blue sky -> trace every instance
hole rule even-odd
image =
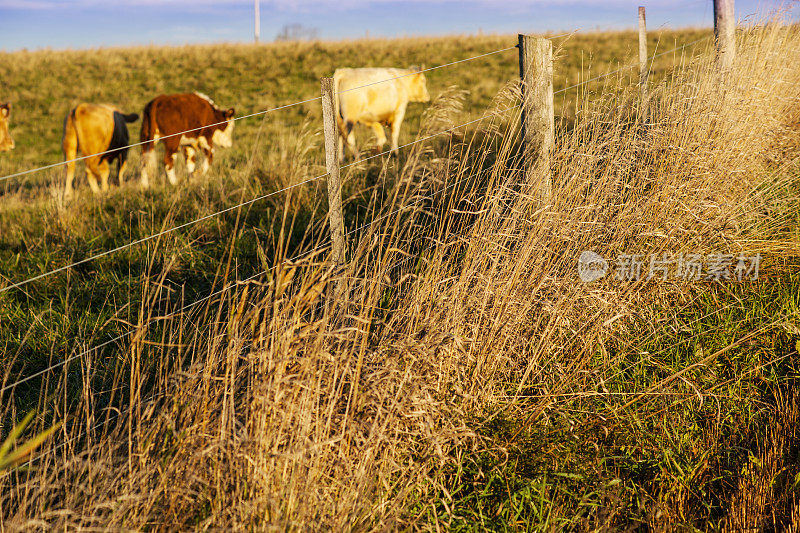
[[[318,29],[323,39],[362,38],[368,31],[370,36],[426,35],[485,32],[490,33],[515,33],[585,29],[634,27],[637,5],[648,6],[648,27],[710,26],[712,22],[711,0],[437,0],[261,0],[261,40],[272,40],[285,24],[299,23]],[[0,0],[0,50],[51,48],[86,48],[140,44],[173,44],[219,42],[248,42],[253,40],[253,0]],[[760,10],[777,7],[786,0],[736,0],[737,17],[745,17]]]

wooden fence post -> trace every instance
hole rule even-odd
[[[721,72],[726,72],[732,67],[736,52],[735,37],[736,22],[735,17],[734,0],[713,0],[714,12],[714,27],[716,47],[717,61],[718,66]]]
[[[648,75],[649,73],[647,43],[646,22],[645,6],[639,6],[638,10],[639,30],[639,68],[640,78],[639,82],[640,86],[640,111],[642,123],[647,123],[648,117]]]
[[[552,42],[547,39],[535,36],[519,34],[518,39],[520,76],[522,83],[522,132],[524,147],[524,153],[529,165],[529,174],[535,179],[540,179],[539,189],[542,200],[546,202],[550,201],[552,194],[551,153],[554,146],[554,108]]]
[[[335,114],[335,88],[333,78],[321,78],[321,84],[324,138],[326,161],[328,198],[332,248],[331,259],[338,266],[344,265],[345,256],[344,226],[343,219],[340,174],[339,157],[337,148],[338,132]]]

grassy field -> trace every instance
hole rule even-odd
[[[707,40],[654,61],[651,126],[640,128],[634,68],[558,94],[552,199],[541,199],[519,153],[518,109],[490,116],[473,127],[346,169],[344,192],[350,262],[342,271],[329,270],[322,254],[282,263],[325,242],[325,185],[319,180],[0,294],[0,341],[6,385],[80,353],[67,364],[2,394],[3,436],[31,409],[37,413],[24,438],[63,421],[29,466],[0,474],[0,520],[3,526],[132,529],[212,528],[493,530],[614,529],[780,529],[800,519],[797,398],[800,286],[798,275],[798,74],[790,66],[800,39],[796,28],[769,26],[740,33],[740,60],[721,88]],[[341,66],[432,66],[515,45],[513,35],[424,39],[0,54],[1,99],[15,103],[11,130],[18,148],[0,158],[0,176],[59,161],[62,119],[80,101],[108,102],[134,113],[158,93],[199,90],[242,115],[318,96],[319,79]],[[238,122],[232,150],[220,151],[210,175],[171,188],[161,180],[149,191],[138,188],[138,149],[133,149],[128,182],[97,199],[80,179],[77,198],[65,203],[60,167],[4,181],[0,215],[0,272],[10,284],[323,174],[318,101]],[[516,103],[516,49],[429,72],[430,106],[411,105],[400,143],[438,132]],[[760,280],[744,282],[578,281],[574,267],[582,249],[602,254],[759,253],[764,257]],[[556,90],[636,62],[634,33],[595,33],[556,38]],[[659,53],[710,35],[710,31],[652,32],[651,52]],[[264,270],[268,271],[183,313],[180,307]],[[84,350],[130,330],[133,334],[96,350]]]
[[[196,46],[181,48],[108,49],[76,52],[22,52],[0,55],[0,79],[5,80],[2,98],[15,103],[12,131],[18,148],[0,159],[0,176],[59,162],[63,117],[77,102],[111,102],[130,112],[140,112],[146,102],[160,93],[200,90],[223,106],[234,106],[240,116],[318,96],[320,79],[341,65],[439,65],[515,45],[515,36],[253,45]],[[63,200],[63,167],[2,181],[3,197],[0,207],[0,271],[9,285],[323,174],[320,103],[316,101],[237,122],[234,149],[219,150],[210,176],[174,190],[165,186],[163,172],[154,190],[142,191],[138,186],[138,148],[131,149],[128,182],[101,199],[93,198],[79,166],[77,199],[68,203]],[[156,253],[150,241],[0,295],[3,320],[0,337],[8,352],[18,354],[13,372],[32,372],[47,365],[53,349],[65,354],[126,332],[141,301],[140,281],[153,263],[174,263],[163,281],[188,304],[210,293],[232,234],[237,236],[233,277],[248,278],[274,259],[274,247],[284,214],[298,217],[284,252],[293,257],[303,244],[323,238],[324,182],[318,181],[288,193],[249,204],[246,209],[214,217],[160,240]],[[466,91],[439,130],[470,120],[486,110],[500,89],[518,76],[517,50],[510,50],[428,73],[430,95],[453,99],[460,91]],[[576,35],[557,39],[556,87],[568,86],[625,65],[635,64],[636,34]],[[375,189],[383,160],[374,160],[347,173],[344,193],[350,229],[360,226]],[[652,51],[666,51],[709,34],[699,31],[652,33]],[[575,118],[574,97],[587,89],[601,94],[607,78],[557,96],[559,116],[567,126]],[[424,106],[411,104],[400,143],[410,142],[419,132]],[[653,68],[655,80],[663,79],[681,61],[683,50],[657,58]],[[372,134],[361,129],[358,139],[372,143]],[[133,141],[138,140],[138,122],[130,128]],[[634,68],[622,73],[633,80]]]

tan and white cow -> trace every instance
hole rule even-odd
[[[13,140],[8,129],[8,124],[10,117],[11,107],[10,103],[0,104],[0,151],[11,151],[15,146],[14,140]]]
[[[65,197],[72,197],[77,154],[79,150],[85,164],[87,177],[91,190],[96,194],[107,190],[111,164],[116,160],[120,186],[124,181],[124,175],[129,144],[129,134],[126,123],[135,122],[140,117],[136,114],[126,114],[113,105],[81,103],[69,112],[65,120],[62,147],[66,163],[65,176]]]
[[[228,148],[232,146],[232,137],[234,126],[234,109],[221,109],[207,96],[200,93],[160,95],[145,105],[140,139],[143,144],[142,153],[142,187],[148,187],[150,174],[155,164],[155,142],[161,141],[165,146],[164,163],[168,180],[173,185],[178,184],[174,168],[178,153],[182,149],[185,157],[188,173],[191,178],[196,168],[196,154],[201,149],[205,156],[201,169],[203,173],[207,172],[213,160],[214,146]]]
[[[413,67],[408,69],[388,68],[349,68],[337,69],[334,74],[334,85],[336,93],[337,117],[340,132],[339,147],[340,158],[344,157],[342,138],[346,140],[348,147],[356,158],[358,153],[353,129],[356,123],[361,123],[372,128],[377,138],[378,151],[381,151],[386,139],[384,125],[389,126],[391,133],[391,150],[397,152],[400,129],[409,102],[429,102],[430,98],[426,85],[426,78],[421,68]]]

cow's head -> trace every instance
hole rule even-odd
[[[426,82],[426,78],[424,72],[424,67],[412,66],[410,70],[417,72],[409,77],[411,78],[409,85],[409,99],[413,102],[420,102],[424,103],[430,101],[430,96],[427,89]]]
[[[14,141],[11,136],[8,129],[8,124],[11,108],[10,103],[3,104],[0,104],[0,151],[8,151],[13,149],[15,145]]]
[[[226,122],[226,124],[221,124],[213,133],[212,141],[215,146],[226,148],[232,147],[232,138],[234,126],[234,118],[235,112],[234,108],[221,111],[222,115],[220,122]]]

